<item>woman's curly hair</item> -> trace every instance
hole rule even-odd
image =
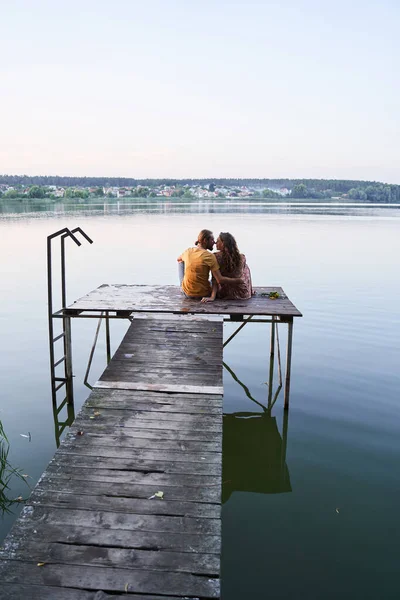
[[[223,242],[223,249],[221,252],[221,270],[228,272],[235,272],[240,266],[242,262],[242,258],[240,253],[235,239],[233,235],[227,232],[221,232],[219,235],[220,240]]]

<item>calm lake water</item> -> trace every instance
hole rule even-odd
[[[176,284],[176,257],[194,241],[200,228],[233,232],[251,267],[254,285],[280,285],[305,316],[295,321],[291,402],[288,422],[284,424],[281,394],[269,418],[225,369],[224,376],[224,462],[222,578],[224,600],[269,597],[275,599],[398,599],[400,465],[400,327],[399,304],[400,206],[306,205],[193,202],[176,206],[170,203],[145,202],[135,208],[123,205],[57,206],[0,205],[0,417],[11,442],[10,461],[30,475],[33,486],[56,450],[51,406],[46,311],[46,236],[63,227],[81,226],[94,240],[93,246],[68,244],[67,274],[69,303],[103,283]],[[248,325],[227,347],[224,360],[258,403],[266,404],[269,349],[268,325]],[[74,320],[73,327],[76,409],[80,407],[89,393],[82,383],[96,324],[93,320]],[[90,378],[94,382],[105,367],[104,339],[102,335]],[[125,322],[112,322],[112,340],[115,349],[127,327]],[[10,528],[17,512],[0,520],[0,541]],[[22,483],[14,481],[11,496],[27,495]],[[249,413],[246,419],[234,419],[232,413]],[[283,427],[287,428],[287,446],[282,442]],[[234,330],[230,324],[225,326],[226,337]],[[286,331],[281,325],[282,351]]]

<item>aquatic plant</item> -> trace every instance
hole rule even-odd
[[[23,501],[22,497],[11,499],[8,497],[9,485],[13,477],[16,477],[22,480],[27,485],[26,478],[20,469],[12,467],[8,459],[9,451],[9,442],[5,433],[1,420],[0,423],[0,511],[2,514],[11,512],[10,508],[13,504]]]

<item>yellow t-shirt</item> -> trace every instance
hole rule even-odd
[[[180,257],[185,262],[185,271],[182,286],[183,291],[189,296],[198,297],[208,296],[211,292],[211,288],[209,280],[209,274],[211,269],[212,273],[220,268],[214,254],[202,248],[194,247],[186,250]]]

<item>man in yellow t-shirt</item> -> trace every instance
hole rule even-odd
[[[202,230],[199,235],[194,248],[189,248],[182,253],[177,259],[180,264],[184,263],[184,269],[183,278],[181,282],[182,290],[187,297],[192,298],[206,298],[213,301],[216,298],[210,298],[212,289],[209,279],[210,271],[219,285],[224,282],[238,283],[242,280],[224,277],[220,273],[219,265],[214,255],[210,252],[213,248],[215,243],[214,237],[212,232],[208,230]]]

